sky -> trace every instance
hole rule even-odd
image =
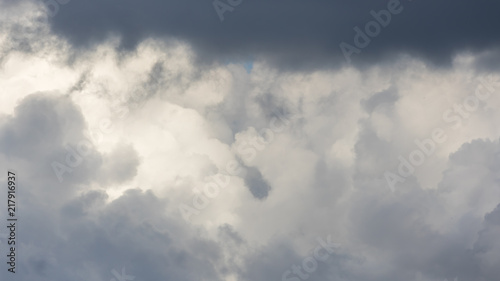
[[[140,0],[0,0],[0,280],[13,281],[380,281],[497,281],[500,273],[500,39],[500,2],[484,0],[282,0]]]

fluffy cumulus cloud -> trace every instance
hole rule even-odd
[[[206,280],[213,281],[325,280],[338,281],[497,281],[500,261],[500,74],[495,63],[498,59],[496,1],[300,1],[284,2],[248,1],[17,1],[0,0],[0,174],[0,222],[0,280],[45,281],[81,280],[90,281]],[[354,26],[364,27],[379,10],[393,10],[390,23],[365,47],[356,47]],[[16,173],[16,229],[8,229],[8,171]],[[353,65],[346,64],[339,43],[345,42],[363,51],[351,53]],[[9,271],[10,250],[13,232],[15,236],[15,273]]]

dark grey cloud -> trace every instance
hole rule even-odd
[[[19,280],[112,280],[114,270],[120,273],[123,267],[126,273],[139,281],[158,280],[194,280],[207,277],[212,280],[220,280],[215,266],[221,258],[219,246],[215,242],[191,235],[188,226],[175,218],[170,218],[160,213],[167,203],[150,193],[137,190],[130,190],[110,204],[104,204],[107,195],[101,191],[90,191],[72,199],[62,209],[42,207],[43,202],[35,202],[23,214],[24,227],[19,239],[23,243],[19,248]]]
[[[483,224],[483,229],[478,234],[478,238],[474,246],[473,251],[475,258],[482,262],[480,269],[483,276],[485,276],[485,280],[492,280],[500,276],[500,269],[496,265],[500,263],[500,241],[498,238],[500,234],[500,204],[496,208],[496,209],[486,215]]]
[[[107,39],[110,34],[122,35],[122,48],[132,49],[145,38],[154,37],[183,40],[191,44],[202,60],[225,59],[236,59],[249,60],[256,56],[264,56],[268,61],[287,68],[335,66],[345,61],[339,46],[342,41],[352,45],[355,33],[353,29],[356,25],[363,29],[367,23],[373,19],[370,10],[387,9],[389,0],[374,1],[360,0],[349,1],[343,0],[328,1],[322,0],[304,1],[300,0],[280,1],[244,1],[231,12],[226,12],[222,23],[210,1],[193,0],[187,1],[158,1],[150,0],[140,1],[126,0],[122,1],[72,0],[68,3],[60,6],[60,10],[50,21],[54,32],[63,36],[78,47],[87,47]],[[354,62],[375,62],[402,52],[421,56],[439,64],[448,64],[453,53],[463,50],[481,51],[496,46],[500,40],[497,30],[500,24],[497,12],[500,8],[500,2],[484,0],[464,0],[460,1],[444,0],[435,1],[427,0],[413,1],[401,0],[402,12],[391,16],[391,20],[361,53],[352,56]]]
[[[263,177],[259,170],[254,167],[248,167],[245,174],[244,181],[250,191],[255,198],[260,199],[265,199],[269,194],[271,187]]]

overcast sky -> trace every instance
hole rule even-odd
[[[497,281],[500,275],[500,2],[488,0],[277,0],[0,0],[0,280],[15,281]],[[9,271],[10,235],[7,219],[8,171],[16,172],[15,273]]]

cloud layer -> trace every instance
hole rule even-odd
[[[35,4],[4,1],[0,28],[6,35],[0,41],[2,53],[0,84],[6,94],[0,96],[0,185],[7,186],[6,170],[17,170],[19,219],[16,276],[1,268],[1,280],[84,281],[120,280],[182,280],[267,281],[271,280],[392,281],[496,280],[500,273],[500,194],[499,185],[500,153],[499,106],[500,74],[485,66],[485,50],[495,46],[497,38],[488,35],[494,20],[485,16],[494,12],[494,2],[401,2],[405,9],[361,55],[371,58],[394,51],[423,55],[399,57],[383,63],[325,69],[320,64],[313,70],[288,65],[286,71],[281,68],[290,56],[317,61],[338,57],[338,40],[350,40],[353,27],[370,19],[370,9],[382,9],[387,2],[293,2],[283,3],[243,2],[221,23],[210,2],[86,2],[71,0],[49,21]],[[208,59],[237,55],[246,58],[247,54],[263,55],[249,67],[238,60],[199,65],[199,58]],[[388,171],[401,178],[391,187],[385,175]],[[446,140],[429,146],[437,129]],[[412,165],[414,171],[403,176],[398,170],[401,165]],[[5,228],[0,234],[1,251],[7,247]],[[477,20],[467,26],[458,18],[470,16]],[[425,58],[449,65],[438,69]],[[107,36],[110,31],[122,36],[123,42]],[[422,163],[416,164],[416,151],[420,151]],[[0,192],[0,202],[6,202],[6,192]],[[291,44],[281,56],[274,56]],[[277,58],[269,63],[267,55]]]
[[[196,55],[203,61],[226,59],[250,60],[254,57],[262,57],[276,65],[289,69],[338,66],[346,61],[339,45],[343,42],[355,46],[355,26],[366,32],[366,26],[370,21],[380,22],[381,31],[377,32],[375,27],[371,27],[377,35],[372,38],[370,44],[352,57],[355,63],[363,63],[379,61],[401,53],[417,55],[440,65],[449,64],[456,53],[462,51],[486,51],[497,48],[499,42],[495,28],[499,24],[496,12],[500,7],[495,1],[481,0],[454,1],[450,0],[431,1],[427,0],[420,1],[392,0],[374,2],[365,0],[347,1],[330,1],[316,0],[307,2],[298,0],[284,1],[164,1],[147,0],[143,1],[72,1],[61,6],[54,17],[50,18],[51,27],[56,33],[65,37],[76,47],[87,47],[97,42],[106,41],[109,35],[113,34],[121,37],[121,46],[126,49],[133,49],[144,39],[154,37],[186,41],[196,50]],[[370,13],[392,9],[399,12],[387,20],[383,14],[375,17]],[[224,20],[221,22],[215,6],[220,10]],[[222,7],[213,3],[224,3]]]

